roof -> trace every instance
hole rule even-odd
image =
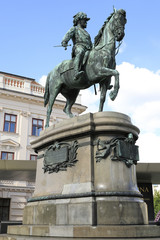
[[[137,166],[137,178],[138,182],[157,184],[160,184],[160,163],[147,163],[143,162],[145,163],[138,163]]]
[[[0,74],[2,74],[6,76],[11,77],[11,76],[23,79],[26,79],[31,81],[35,81],[35,79],[31,78],[18,75],[5,72],[0,71]]]

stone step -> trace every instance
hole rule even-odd
[[[98,238],[98,239],[102,238],[107,239],[112,238],[123,238],[123,239],[127,238],[131,239],[132,238],[137,238],[135,239],[142,238],[152,238],[159,237],[160,240],[160,226],[146,225],[117,225],[111,226],[113,225],[103,226],[61,226],[39,225],[23,225],[21,226],[9,226],[8,229],[8,234],[11,235],[24,236],[24,235],[28,237],[45,237],[45,239],[47,239],[46,237],[56,237],[64,239],[66,238],[77,239],[75,238],[86,239],[93,239]]]

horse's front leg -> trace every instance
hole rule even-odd
[[[109,76],[113,76],[115,77],[115,81],[114,88],[110,93],[110,97],[112,101],[114,101],[118,93],[119,87],[119,72],[116,70],[108,68],[102,67],[100,71],[99,72],[99,76],[104,77]]]
[[[47,110],[47,115],[45,127],[46,128],[50,127],[49,126],[49,122],[52,109],[52,107],[48,105]]]
[[[114,88],[110,93],[109,95],[111,100],[114,101],[118,93],[120,87],[119,84],[119,72],[116,76],[115,74],[115,79]]]

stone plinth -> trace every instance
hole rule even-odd
[[[133,161],[125,162],[121,157],[117,158],[112,158],[116,151],[117,138],[121,144],[125,143],[128,147],[128,135],[130,132],[133,137],[132,141],[138,138],[139,129],[131,123],[130,118],[124,114],[112,112],[105,112],[103,113],[88,114],[63,121],[43,131],[38,139],[32,142],[32,146],[38,154],[35,192],[33,196],[29,201],[24,210],[23,222],[23,226],[10,226],[7,232],[11,235],[19,236],[24,235],[29,236],[23,239],[28,239],[40,236],[46,237],[56,237],[65,238],[69,237],[73,239],[80,238],[85,239],[119,237],[127,238],[142,237],[155,237],[160,231],[159,227],[148,226],[147,207],[138,189],[136,179],[136,167]],[[53,157],[54,164],[50,164]]]

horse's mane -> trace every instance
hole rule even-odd
[[[113,16],[114,12],[113,13],[112,12],[108,18],[107,18],[102,27],[99,31],[97,35],[94,39],[94,46],[97,46],[99,44],[101,37],[102,36],[105,25],[108,23],[112,16]]]

